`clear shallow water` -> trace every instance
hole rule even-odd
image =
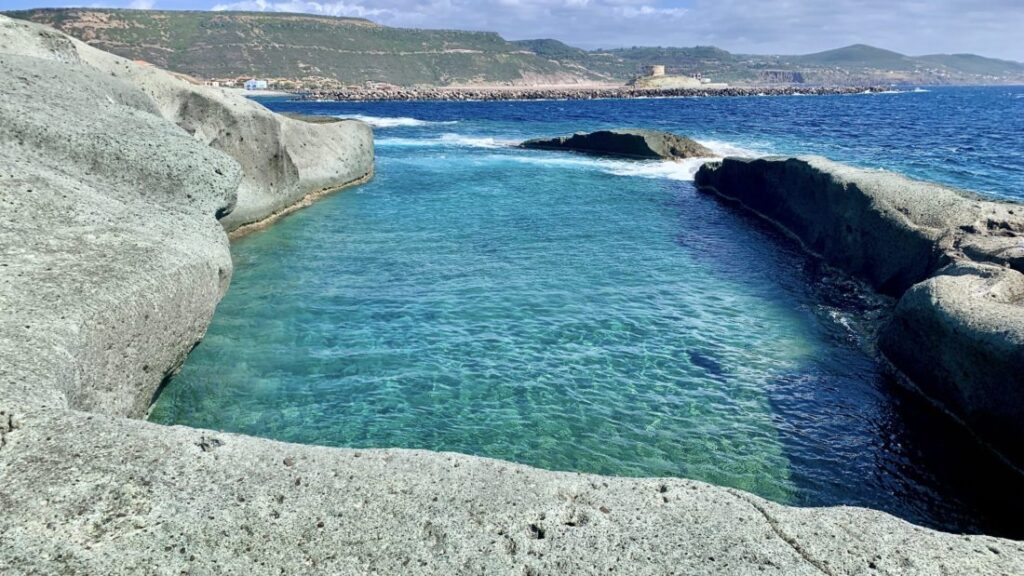
[[[832,275],[763,223],[695,191],[691,164],[633,163],[508,148],[505,144],[529,137],[611,126],[657,127],[694,135],[722,152],[819,153],[860,164],[894,169],[1007,197],[1024,191],[1019,153],[1024,126],[1024,89],[999,88],[869,96],[572,102],[339,104],[268,101],[274,109],[361,117],[376,124],[378,175],[369,185],[333,196],[233,245],[236,274],[206,338],[152,408],[153,420],[325,445],[447,450],[507,459],[546,468],[636,476],[682,476],[742,488],[778,501],[801,505],[853,504],[883,509],[919,523],[955,530],[1018,534],[1019,506],[1007,501],[1020,484],[943,417],[898,389],[875,359],[869,334],[889,304],[861,294],[845,279]]]

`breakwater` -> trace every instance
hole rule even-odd
[[[373,101],[500,101],[523,100],[569,100],[716,97],[784,96],[807,95],[835,95],[886,92],[888,88],[874,86],[868,87],[736,87],[714,88],[646,89],[622,86],[618,87],[552,88],[475,88],[409,87],[357,88],[306,92],[299,95],[300,99],[362,102]]]

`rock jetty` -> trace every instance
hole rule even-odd
[[[867,281],[877,289],[900,299],[890,322],[881,331],[879,344],[883,353],[927,397],[965,423],[975,434],[1024,470],[1024,204],[989,201],[955,189],[910,179],[893,173],[853,168],[815,157],[802,158],[730,159],[704,165],[696,175],[697,186],[743,205],[794,235],[811,251],[833,265]]]
[[[867,87],[812,87],[784,86],[762,87],[688,88],[639,88],[626,86],[616,87],[545,88],[541,87],[505,88],[500,89],[490,88],[401,87],[389,86],[368,88],[356,87],[339,90],[321,90],[302,93],[297,96],[301,99],[319,101],[503,101],[516,100],[579,100],[686,97],[730,97],[855,94],[885,92],[888,88],[871,86]]]
[[[202,335],[232,272],[224,219],[252,201],[243,222],[271,215],[290,200],[366,177],[371,167],[369,129],[351,122],[293,125],[245,100],[190,85],[154,69],[144,70],[44,27],[0,18],[0,143],[5,153],[0,172],[0,572],[7,576],[35,574],[609,574],[1024,574],[1024,544],[998,538],[957,536],[917,527],[883,513],[855,508],[800,509],[782,506],[742,492],[681,479],[616,478],[545,471],[485,458],[410,450],[357,450],[298,445],[206,430],[155,425],[141,419],[160,384]]]
[[[548,139],[533,139],[521,143],[520,147],[528,149],[558,150],[571,151],[597,155],[625,157],[641,159],[655,159],[678,160],[687,158],[716,156],[711,150],[689,138],[667,132],[650,130],[621,129],[580,133]]]

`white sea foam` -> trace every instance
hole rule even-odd
[[[766,155],[768,151],[761,151],[751,148],[746,148],[724,141],[712,139],[696,139],[697,142],[710,149],[719,157],[733,156],[742,157],[757,157]]]
[[[439,139],[442,144],[456,146],[460,146],[484,148],[500,148],[516,146],[520,141],[515,140],[490,137],[473,136],[451,133],[441,134]]]
[[[367,123],[374,127],[379,128],[411,127],[437,125],[447,125],[456,124],[458,121],[429,121],[408,117],[382,117],[354,114],[352,115],[336,115],[337,118],[359,120]]]
[[[712,158],[692,158],[681,161],[637,160],[621,160],[588,156],[556,153],[541,155],[529,154],[504,156],[499,159],[503,160],[545,167],[572,170],[597,170],[611,175],[656,179],[683,181],[692,181],[696,172],[702,164]]]
[[[612,175],[681,181],[692,181],[698,169],[706,162],[727,156],[756,157],[763,154],[753,150],[717,140],[702,140],[697,141],[715,152],[715,157],[699,158],[690,158],[679,161],[647,160],[626,160],[562,153],[538,152],[504,157],[508,160],[543,166],[573,169],[596,169]]]
[[[884,94],[895,94],[918,93],[926,93],[931,91],[929,90],[918,87],[912,90],[908,90],[892,89],[872,92],[870,90],[862,92],[861,94],[871,94],[875,95]]]
[[[503,154],[494,158],[507,161],[518,162],[540,166],[581,170],[596,169],[612,175],[684,181],[692,181],[696,172],[703,163],[728,156],[749,157],[763,156],[762,152],[720,140],[706,139],[696,141],[712,150],[714,156],[706,158],[691,158],[680,161],[640,160],[623,160],[560,152],[538,151],[523,151],[513,154]],[[513,148],[520,142],[516,140],[451,133],[446,133],[432,138],[381,138],[376,141],[377,146],[426,147],[461,147],[491,149]]]
[[[692,181],[699,168],[708,161],[720,159],[727,156],[734,157],[757,157],[763,155],[756,151],[718,140],[698,140],[698,142],[714,152],[716,156],[709,158],[689,158],[678,161],[612,161],[604,160],[602,168],[611,174],[644,178]]]
[[[474,136],[452,133],[446,133],[439,136],[430,138],[380,138],[375,143],[380,146],[434,147],[438,146],[484,148],[502,148],[515,146],[519,142],[515,140],[509,140],[480,136]]]
[[[662,179],[684,181],[692,181],[700,166],[709,160],[708,158],[690,158],[679,161],[651,161],[629,162],[616,162],[614,166],[610,165],[602,168],[607,172],[619,176],[628,176],[653,179]]]

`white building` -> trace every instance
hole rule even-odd
[[[250,80],[245,81],[244,86],[245,90],[264,90],[268,88],[268,84],[267,80],[250,79]]]

